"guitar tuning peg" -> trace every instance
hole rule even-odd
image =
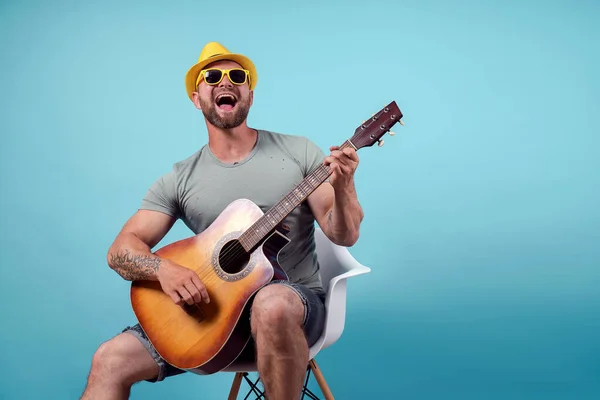
[[[381,147],[384,145],[384,141],[385,140],[381,139],[379,140],[378,141],[378,146]]]
[[[400,125],[404,126],[404,124],[402,120],[399,120]]]
[[[389,134],[390,136],[394,136],[395,134],[395,132],[390,131]]]

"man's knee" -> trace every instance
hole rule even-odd
[[[126,350],[120,336],[118,336],[100,345],[94,354],[92,361],[92,371],[98,373],[115,375],[116,376],[121,376],[121,374],[126,368],[127,362],[125,354],[126,354]]]
[[[259,331],[267,331],[276,332],[282,329],[292,327],[296,325],[301,328],[304,316],[304,306],[299,296],[290,288],[286,286],[277,284],[273,284],[265,287],[258,292],[253,302],[251,324],[254,335]]]
[[[125,385],[131,385],[136,382],[147,377],[147,379],[157,372],[158,368],[149,355],[143,348],[137,339],[130,334],[122,333],[115,337],[100,345],[94,354],[92,359],[91,378],[95,378]]]

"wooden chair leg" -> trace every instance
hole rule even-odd
[[[318,384],[320,389],[324,396],[325,400],[334,400],[333,394],[327,384],[324,377],[315,360],[314,359],[309,361],[309,368],[310,370],[306,376],[306,382],[303,388],[303,393],[308,395],[313,399],[317,399],[316,395],[309,390],[307,386],[310,376],[311,371]],[[236,400],[238,395],[242,380],[245,378],[247,382],[251,387],[248,396],[253,392],[260,397],[259,398],[268,399],[263,392],[258,389],[255,385],[258,384],[259,379],[255,382],[250,381],[247,376],[247,374],[239,372],[235,374],[228,400]]]
[[[238,395],[241,384],[243,378],[243,374],[239,372],[237,372],[234,377],[232,384],[231,390],[229,395],[228,400],[236,400]]]
[[[325,397],[325,400],[335,400],[328,386],[322,373],[314,359],[309,361],[310,368],[313,373],[322,392]]]

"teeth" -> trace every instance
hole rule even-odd
[[[222,94],[218,96],[217,95],[216,101],[218,101],[223,98],[227,97],[235,101],[237,101],[237,100],[234,95],[228,94]]]

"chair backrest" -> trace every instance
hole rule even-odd
[[[358,263],[350,253],[346,247],[337,245],[330,241],[321,229],[316,226],[314,235],[315,237],[317,255],[320,266],[320,272],[323,285],[327,292],[330,281],[335,277],[348,272],[353,271],[364,273],[368,268]]]
[[[371,272],[369,268],[361,264],[352,256],[347,247],[337,245],[330,241],[318,226],[315,230],[316,251],[320,266],[320,272],[324,288],[326,292],[326,318],[324,331],[315,344],[310,347],[309,355],[310,359],[314,358],[317,353],[335,343],[341,335],[345,325],[347,285],[346,280],[351,277]]]

